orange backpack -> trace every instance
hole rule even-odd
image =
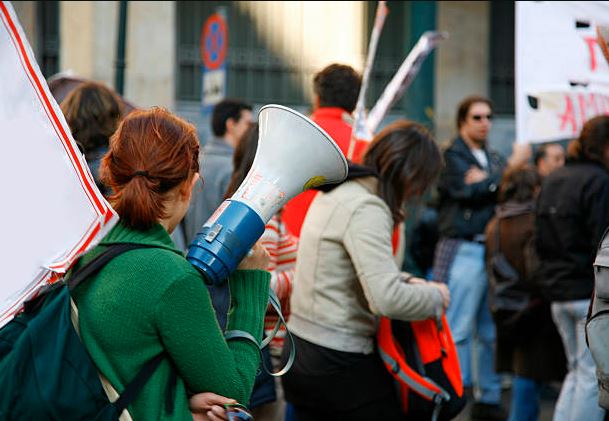
[[[465,407],[466,400],[463,396],[463,386],[457,353],[447,321],[444,314],[441,320],[429,319],[422,321],[407,322],[381,317],[377,335],[377,347],[385,366],[395,379],[404,412],[412,419],[423,420],[451,420]],[[395,230],[393,239],[394,251],[397,247],[399,231]]]

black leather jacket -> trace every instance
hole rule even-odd
[[[438,185],[439,201],[439,228],[440,236],[444,238],[458,238],[472,241],[476,236],[484,233],[486,225],[494,213],[497,192],[506,163],[505,159],[495,152],[486,150],[487,157],[490,168],[486,170],[490,175],[484,180],[475,184],[465,185],[464,180],[465,174],[471,166],[475,166],[482,169],[480,164],[461,137],[457,137],[444,152],[445,167],[440,177]]]
[[[589,299],[593,291],[594,279],[593,263],[602,234],[609,224],[609,171],[602,165],[594,162],[570,161],[565,166],[552,173],[544,180],[537,204],[536,219],[536,249],[541,263],[537,280],[541,284],[543,293],[550,301],[561,301]]]

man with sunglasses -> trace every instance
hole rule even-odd
[[[471,419],[488,420],[505,420],[508,414],[500,407],[501,381],[494,369],[495,328],[487,300],[488,281],[485,268],[484,230],[487,223],[493,215],[496,202],[496,195],[503,172],[507,164],[506,160],[497,153],[487,148],[487,140],[492,124],[492,104],[489,99],[479,96],[470,96],[462,101],[458,107],[456,120],[458,135],[444,152],[445,166],[438,183],[439,203],[439,231],[440,237],[435,254],[433,276],[435,280],[447,282],[453,300],[447,311],[447,316],[458,352],[464,387],[473,388],[472,366],[476,365],[478,377],[471,415]],[[525,150],[515,145],[514,152],[509,163],[515,165],[525,162],[528,157]],[[472,362],[474,340],[476,340],[476,363]]]

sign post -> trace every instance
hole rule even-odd
[[[223,10],[219,10],[208,18],[205,22],[202,29],[200,50],[202,62],[202,104],[204,113],[208,113],[211,108],[225,97],[226,93],[226,58],[228,43],[228,30],[226,21]]]

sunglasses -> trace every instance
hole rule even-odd
[[[223,406],[225,410],[227,415],[228,421],[234,421],[245,420],[247,421],[254,420],[254,417],[252,415],[244,405],[237,403],[232,404],[224,404]]]
[[[493,115],[492,114],[489,114],[485,115],[472,115],[471,118],[476,121],[480,121],[484,118],[485,118],[489,121],[492,121],[493,117]]]

